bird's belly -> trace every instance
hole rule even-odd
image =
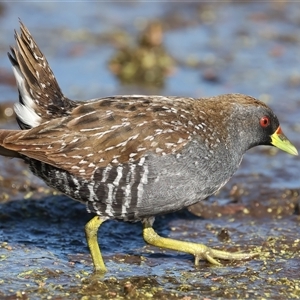
[[[57,168],[39,161],[30,159],[28,162],[34,174],[41,178],[50,186],[60,191],[70,197],[86,204],[88,210],[106,218],[120,219],[127,221],[136,221],[148,217],[171,212],[176,211],[200,201],[213,194],[227,182],[237,167],[230,169],[225,172],[219,165],[217,170],[205,168],[205,165],[197,158],[190,157],[186,160],[174,155],[168,157],[148,156],[147,158],[131,164],[127,164],[106,168],[96,169],[92,177],[87,179],[81,178],[64,170]],[[209,166],[214,165],[210,162]]]

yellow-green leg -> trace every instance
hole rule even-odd
[[[87,242],[89,247],[94,267],[94,272],[97,273],[103,273],[107,271],[101,254],[98,242],[97,233],[100,226],[105,220],[106,219],[102,219],[98,216],[96,216],[90,220],[85,226],[85,230]]]
[[[202,259],[209,261],[212,265],[222,265],[215,258],[219,259],[230,260],[241,260],[251,258],[257,255],[257,253],[232,253],[224,251],[213,249],[202,244],[195,243],[176,240],[162,237],[157,234],[152,227],[154,220],[153,218],[143,220],[143,237],[146,242],[151,245],[163,248],[182,252],[194,255],[195,259],[195,263],[196,267],[199,263],[199,260]]]

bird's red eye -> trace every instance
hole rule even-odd
[[[270,121],[269,117],[265,116],[260,119],[260,123],[261,127],[265,128],[270,125]]]

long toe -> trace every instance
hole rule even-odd
[[[258,255],[259,254],[254,252],[252,253],[244,253],[238,252],[234,253],[226,251],[219,250],[208,247],[202,244],[198,244],[198,251],[196,251],[195,256],[195,265],[199,265],[199,260],[206,260],[212,264],[218,266],[223,265],[218,261],[215,259],[230,260],[241,260],[250,259]]]

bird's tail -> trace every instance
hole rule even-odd
[[[62,92],[45,57],[27,29],[21,21],[20,26],[21,34],[19,35],[15,30],[15,38],[17,46],[11,49],[11,53],[8,53],[8,56],[11,61],[19,92],[19,103],[16,103],[14,109],[16,113],[18,122],[21,129],[27,129],[35,127],[48,120],[68,114],[72,108],[76,106],[75,102],[65,97]]]
[[[15,151],[8,149],[5,146],[5,142],[6,138],[8,138],[15,134],[16,134],[21,131],[19,130],[11,130],[1,129],[0,132],[0,155],[10,157],[20,157],[19,153]]]

